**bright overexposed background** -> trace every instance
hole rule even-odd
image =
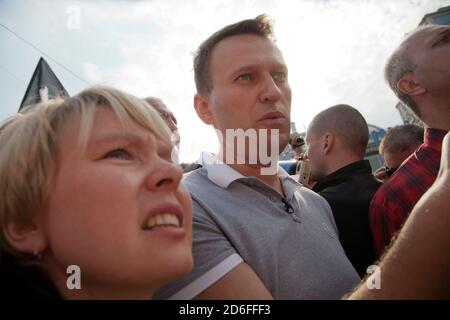
[[[138,96],[154,95],[162,98],[175,114],[178,119],[181,136],[181,161],[194,161],[201,150],[217,151],[215,132],[198,120],[193,108],[193,97],[195,90],[192,67],[192,56],[199,44],[213,32],[225,25],[265,13],[274,19],[277,42],[289,67],[289,80],[293,91],[292,120],[296,122],[298,131],[303,131],[316,113],[336,103],[347,103],[359,109],[369,123],[385,128],[401,123],[401,119],[395,107],[396,99],[383,80],[383,66],[388,56],[406,33],[416,27],[424,15],[449,4],[447,0],[216,0],[86,1],[14,0],[0,0],[0,23],[12,31],[0,26],[0,121],[16,112],[40,56],[45,58],[69,93],[75,94],[89,85],[99,83],[112,85]]]

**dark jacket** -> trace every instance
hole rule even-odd
[[[361,160],[346,166],[332,173],[316,184],[313,189],[328,201],[332,210],[336,223],[338,229],[340,241],[349,259],[361,277],[365,276],[367,267],[375,262],[376,258],[373,243],[369,222],[369,207],[372,199],[377,190],[381,186],[381,182],[375,179],[371,171],[371,167],[368,160]]]
[[[39,266],[31,264],[26,265],[18,263],[12,260],[6,259],[3,256],[0,262],[0,299],[24,299],[47,300],[59,300],[63,299],[47,275]]]

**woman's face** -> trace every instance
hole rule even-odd
[[[48,268],[60,291],[65,289],[67,277],[66,270],[69,265],[78,265],[81,271],[81,290],[64,290],[63,295],[77,295],[81,297],[120,298],[128,297],[135,298],[150,298],[154,289],[189,272],[192,266],[191,244],[192,238],[192,204],[188,193],[181,183],[182,169],[171,161],[171,147],[160,140],[151,132],[135,124],[129,127],[123,126],[112,110],[98,107],[86,150],[83,154],[78,147],[79,124],[76,118],[66,124],[59,135],[58,163],[57,174],[43,222],[48,246],[43,255],[43,262]]]

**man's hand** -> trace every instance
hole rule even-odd
[[[374,172],[374,174],[375,178],[381,181],[383,181],[387,178],[386,175],[385,167],[384,166],[379,168]]]

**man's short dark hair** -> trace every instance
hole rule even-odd
[[[262,14],[253,19],[243,20],[233,24],[224,27],[213,34],[200,45],[194,57],[194,67],[195,81],[197,92],[201,94],[209,93],[212,88],[209,70],[209,66],[211,57],[211,53],[214,47],[222,40],[230,36],[246,34],[252,34],[260,36],[273,41],[274,40],[273,31],[273,24],[266,14]]]
[[[360,112],[355,108],[349,105],[344,104],[340,104],[328,108],[322,111],[314,117],[308,130],[310,132],[317,137],[320,137],[328,131],[339,137],[346,150],[363,158],[368,144],[369,134],[368,124]]]
[[[380,144],[379,151],[380,154],[384,154],[385,152],[392,153],[404,152],[416,148],[423,143],[424,131],[422,127],[416,125],[408,124],[406,125],[402,125],[396,126],[388,130],[382,140]]]

